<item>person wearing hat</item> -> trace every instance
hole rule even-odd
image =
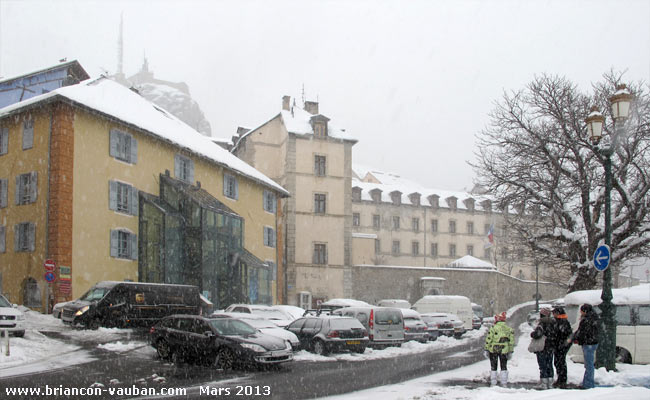
[[[587,389],[595,387],[594,376],[594,369],[595,355],[598,345],[598,340],[600,333],[600,321],[598,316],[590,304],[583,304],[580,308],[581,317],[578,329],[573,336],[573,342],[581,346],[583,351],[585,371],[581,388]]]
[[[553,352],[554,346],[557,336],[557,332],[555,320],[551,316],[551,308],[545,307],[540,310],[540,318],[536,327],[530,335],[532,339],[539,339],[545,336],[544,349],[536,353],[540,374],[540,384],[536,387],[539,389],[548,389],[552,388],[553,380]]]
[[[562,388],[566,388],[567,380],[567,371],[566,356],[572,344],[571,339],[572,333],[572,329],[565,312],[564,308],[560,306],[555,306],[552,311],[556,324],[556,339],[554,344],[553,342],[553,360],[557,376],[557,380],[553,385],[553,387]]]
[[[508,381],[507,361],[511,356],[514,349],[514,330],[506,324],[506,313],[504,312],[495,316],[495,324],[490,328],[485,341],[484,351],[486,358],[489,358],[491,367],[490,376],[490,386],[497,386],[497,367],[500,363],[501,371],[498,376],[501,386],[506,386]]]

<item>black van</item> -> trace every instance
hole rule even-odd
[[[161,318],[174,314],[192,314],[196,315],[200,313],[201,303],[198,287],[189,285],[164,284],[132,282],[103,281],[98,283],[77,300],[65,305],[62,312],[61,317],[64,323],[94,329],[100,326],[113,327],[132,327],[139,326],[150,327]]]

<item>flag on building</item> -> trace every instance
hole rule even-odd
[[[487,232],[486,237],[487,241],[484,246],[484,248],[489,248],[493,246],[494,246],[494,228],[493,224],[491,224]]]

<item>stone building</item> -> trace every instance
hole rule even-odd
[[[252,129],[238,129],[238,135],[233,137],[232,153],[264,173],[290,192],[292,196],[282,201],[282,231],[286,233],[283,245],[286,249],[286,297],[282,300],[291,304],[301,304],[297,298],[302,291],[308,295],[302,304],[307,306],[321,299],[351,296],[351,269],[352,216],[351,189],[352,185],[351,152],[356,140],[319,111],[319,103],[310,101],[305,102],[304,109],[291,104],[290,96],[283,96],[281,111],[267,121]]]

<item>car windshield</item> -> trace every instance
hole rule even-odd
[[[402,313],[398,310],[377,310],[375,316],[375,323],[382,325],[399,325],[402,321]]]
[[[80,300],[89,301],[94,301],[102,299],[110,290],[110,288],[105,288],[93,287],[80,298]]]
[[[335,329],[362,329],[363,327],[358,320],[351,318],[345,318],[337,319],[339,318],[330,320],[330,328]]]
[[[232,319],[220,318],[222,319],[214,319],[210,320],[210,325],[215,329],[218,334],[228,336],[243,336],[255,334],[258,331],[250,325],[240,320]]]
[[[252,313],[256,315],[260,315],[266,319],[275,320],[283,320],[288,319],[286,315],[284,315],[281,311],[273,309],[251,309]]]
[[[0,307],[12,307],[12,305],[4,296],[0,295]]]

